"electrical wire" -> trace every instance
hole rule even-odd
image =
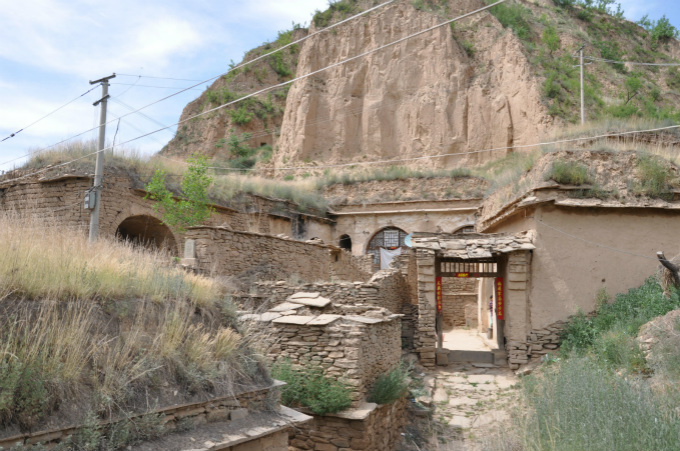
[[[497,0],[499,1],[458,17],[445,21],[428,28],[362,53],[345,59],[322,68],[292,79],[260,90],[246,95],[238,99],[234,100],[197,114],[173,124],[164,128],[170,128],[232,105],[252,97],[292,84],[293,82],[308,78],[332,68],[339,66],[393,46],[412,38],[429,32],[441,27],[487,10],[499,4],[506,2],[508,0]],[[163,130],[159,129],[126,141],[120,144],[126,144],[145,137]]]
[[[680,63],[648,63],[642,62],[624,61],[620,61],[608,59],[586,56],[583,58],[592,61],[599,62],[603,62],[617,64],[626,64],[642,66],[647,66],[668,67],[680,67]]]
[[[257,61],[272,55],[294,45],[298,44],[319,34],[326,32],[360,17],[396,1],[397,0],[389,0],[385,2],[322,29],[314,32],[283,46],[245,62],[231,68],[228,71],[200,82],[157,100],[123,116],[120,118],[130,115],[166,100],[189,90],[210,82],[218,78],[226,75],[235,70],[240,69]],[[40,151],[49,149],[93,131],[100,127],[96,126],[51,145],[42,149]],[[140,75],[122,74],[117,75],[140,77]],[[11,161],[32,155],[28,153]],[[107,122],[105,125],[112,123],[115,119]],[[1,166],[9,162],[2,162]],[[146,78],[157,78],[149,76]],[[500,0],[499,3],[507,0]],[[191,80],[182,80],[186,82]],[[146,136],[142,136],[136,139],[138,139]],[[174,124],[168,128],[178,124]]]
[[[195,79],[173,78],[169,77],[149,76],[144,75],[124,74],[116,73],[116,75],[123,76],[136,77],[145,78],[158,79],[165,80],[184,81],[197,82],[202,80]]]
[[[92,91],[98,87],[96,86],[78,96],[54,110],[38,119],[37,120],[2,139],[0,142],[3,142],[13,137],[32,126],[45,119],[55,113],[59,111],[65,107],[78,100]],[[15,161],[14,159],[10,161]]]
[[[178,87],[164,86],[143,85],[126,83],[109,83],[112,85],[116,85],[131,86],[148,88],[167,89],[178,89]],[[188,88],[188,90],[203,91],[204,91],[204,89],[198,88]]]
[[[530,148],[556,144],[563,144],[573,142],[595,140],[605,138],[609,138],[640,133],[646,133],[680,128],[680,124],[652,129],[604,134],[587,137],[574,138],[529,144],[498,147],[488,149],[468,151],[435,155],[428,155],[419,157],[395,159],[370,161],[364,161],[331,165],[313,166],[282,167],[276,168],[239,169],[220,167],[209,167],[212,169],[216,169],[238,171],[271,171],[313,169],[326,169],[355,166],[370,165],[388,163],[400,163],[410,161],[414,161],[472,154],[497,151],[502,150],[511,150],[525,148]],[[176,162],[181,162],[162,155],[156,155],[156,156]],[[441,148],[446,145],[442,145],[434,148]]]

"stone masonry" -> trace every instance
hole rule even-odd
[[[280,278],[295,276],[308,282],[338,280],[365,280],[369,277],[361,268],[360,263],[346,251],[334,246],[322,244],[314,241],[303,242],[287,238],[250,232],[236,231],[227,227],[200,226],[191,228],[185,233],[186,238],[194,240],[199,271],[209,274],[227,276],[238,276],[248,271],[255,271],[263,267],[275,267]]]

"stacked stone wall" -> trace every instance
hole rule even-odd
[[[313,420],[291,431],[290,436],[290,451],[297,451],[393,451],[398,448],[402,438],[401,431],[406,422],[406,399],[401,399],[387,405],[378,406],[363,419],[356,419],[344,418],[340,415],[315,416]]]
[[[560,336],[566,324],[566,321],[558,321],[542,329],[534,329],[529,332],[525,341],[511,341],[507,343],[508,356],[513,356],[513,360],[510,363],[511,368],[516,369],[519,365],[527,363],[533,358],[539,358],[544,355],[555,351],[560,345]]]
[[[476,283],[476,279],[447,277],[442,279],[443,293],[443,304],[442,308],[443,322],[444,326],[449,327],[464,327],[477,320],[476,305],[477,307]],[[474,310],[474,316],[469,315]],[[471,305],[474,309],[470,309]]]
[[[436,340],[436,311],[435,288],[435,255],[434,251],[427,249],[417,249],[416,254],[418,281],[418,314],[416,336],[414,340],[416,349],[419,354],[421,364],[426,367],[433,367],[435,364]]]
[[[294,365],[309,365],[322,367],[326,375],[343,381],[350,387],[353,407],[361,405],[377,376],[395,367],[401,359],[400,323],[398,319],[380,321],[373,324],[346,319],[340,319],[324,326],[272,323],[269,339],[268,356],[272,361],[289,361]]]
[[[237,231],[222,227],[199,226],[191,228],[185,234],[186,238],[194,240],[199,271],[209,274],[227,276],[236,276],[265,267],[276,268],[279,279],[295,276],[305,281],[328,281],[333,278],[348,277],[355,279],[362,273],[350,255],[342,255],[343,251],[335,247],[311,242],[305,242],[263,234]],[[339,253],[343,258],[335,258]]]

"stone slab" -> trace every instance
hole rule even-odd
[[[325,307],[331,303],[331,300],[326,298],[320,297],[315,298],[296,298],[294,301],[295,303],[300,304],[307,306],[319,308]]]
[[[341,315],[327,314],[323,314],[318,316],[308,323],[306,324],[310,326],[315,325],[326,325],[331,323],[335,321],[341,317]]]
[[[326,416],[336,417],[351,420],[364,420],[379,406],[375,403],[364,402],[357,408],[352,409],[348,409],[344,411],[332,414],[326,414]]]
[[[288,300],[301,299],[312,299],[317,298],[321,295],[320,294],[319,292],[297,292],[288,297]]]
[[[269,311],[260,315],[260,321],[267,322],[271,321],[278,318],[282,316],[282,315],[276,312],[273,312]]]
[[[348,320],[366,324],[375,324],[380,323],[384,321],[383,319],[374,318],[361,316],[349,315],[351,316],[345,316],[344,318]]]
[[[287,316],[283,316],[276,319],[271,322],[281,324],[288,324],[305,325],[316,317],[311,316],[293,315],[289,315]]]
[[[278,305],[270,309],[269,308],[269,312],[281,312],[298,309],[302,307],[303,307],[303,305],[298,303],[286,302],[283,303]]]

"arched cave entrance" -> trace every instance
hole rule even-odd
[[[340,237],[339,242],[339,247],[343,249],[347,250],[351,252],[352,248],[352,241],[350,236],[346,234],[345,234]]]
[[[408,233],[396,227],[387,227],[378,231],[369,241],[367,246],[366,253],[373,255],[373,267],[374,271],[387,267],[391,258],[394,254],[400,253],[400,249],[406,249],[404,240]],[[389,261],[385,260],[389,257]]]
[[[146,215],[138,215],[126,218],[118,227],[116,231],[116,237],[124,241],[128,241],[134,244],[143,246],[149,249],[156,250],[166,250],[172,254],[177,256],[177,245],[174,237],[170,229],[158,219],[152,216]]]

